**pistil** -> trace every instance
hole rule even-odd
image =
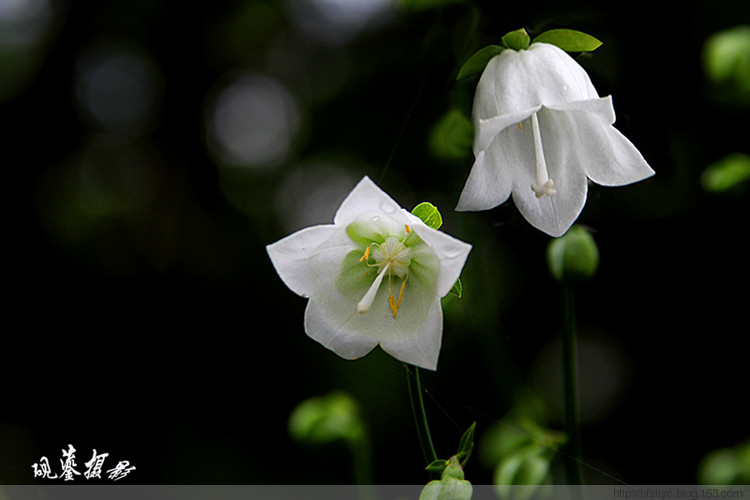
[[[408,278],[408,272],[413,252],[396,237],[390,236],[382,244],[374,243],[367,247],[360,261],[365,263],[369,266],[379,268],[377,276],[357,305],[358,313],[363,314],[369,311],[385,276],[388,275],[388,300],[394,320],[396,318],[402,301],[405,285]],[[397,300],[391,290],[391,279],[394,275],[399,278],[403,278]],[[407,238],[411,233],[411,227],[406,226]],[[366,261],[371,257],[375,262],[371,264]],[[375,249],[370,252],[371,246]]]
[[[376,278],[366,293],[357,305],[357,309],[360,314],[368,312],[374,300],[381,283],[382,283],[384,277],[387,273],[387,271],[390,267],[390,264],[382,267]]]
[[[544,155],[540,130],[536,112],[531,115],[532,130],[534,143],[536,170],[536,176],[537,184],[532,184],[531,187],[538,199],[542,198],[545,195],[552,195],[556,194],[553,181],[549,176]]]

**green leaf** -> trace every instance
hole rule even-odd
[[[474,447],[474,436],[476,425],[475,421],[467,430],[463,435],[460,441],[457,456],[461,461],[461,466],[465,467],[470,457]]]
[[[546,43],[554,45],[567,52],[587,52],[595,50],[603,43],[592,36],[579,31],[567,29],[553,29],[542,33],[533,39],[533,43]]]
[[[528,34],[524,28],[510,32],[503,36],[502,40],[505,46],[511,49],[516,50],[523,50],[528,49],[530,42],[530,38]]]
[[[476,425],[475,421],[465,432],[462,437],[459,444],[458,452],[469,452],[473,448],[474,440],[473,442]]]
[[[488,63],[491,59],[505,50],[505,47],[498,45],[489,45],[480,49],[476,52],[463,64],[458,73],[457,80],[471,77],[482,73]]]
[[[441,474],[445,470],[449,463],[449,461],[447,460],[438,459],[429,464],[425,469],[427,471],[436,473]]]
[[[455,296],[460,299],[462,296],[462,283],[459,277],[456,282],[453,286],[449,293]]]
[[[435,206],[428,202],[422,202],[415,207],[411,213],[419,218],[429,227],[433,229],[439,229],[442,225],[442,216]]]

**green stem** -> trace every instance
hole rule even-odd
[[[577,354],[577,327],[575,313],[575,291],[572,285],[564,285],[562,290],[563,298],[563,315],[564,319],[563,332],[563,359],[565,407],[565,431],[568,437],[566,468],[569,484],[583,484],[581,465],[581,446],[580,417],[578,391]]]
[[[416,388],[412,387],[411,380],[411,374],[408,365],[404,364],[406,371],[407,385],[409,392],[412,411],[418,436],[426,464],[428,465],[438,459],[431,436],[425,410],[419,371],[418,367],[414,366],[414,373],[416,384]]]
[[[350,440],[350,445],[352,454],[355,483],[359,485],[369,485],[374,484],[372,474],[372,466],[370,458],[371,454],[371,448],[367,436],[363,433],[362,435]]]

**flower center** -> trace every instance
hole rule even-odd
[[[532,129],[534,144],[536,167],[536,177],[537,183],[531,185],[531,189],[535,192],[536,198],[540,199],[545,195],[552,195],[556,194],[553,181],[549,176],[544,155],[540,130],[537,113],[533,113],[531,117]]]
[[[402,240],[394,236],[388,236],[383,243],[373,243],[366,247],[360,262],[364,262],[369,266],[378,268],[378,275],[357,306],[357,310],[361,314],[368,312],[385,277],[388,276],[388,299],[392,314],[395,319],[399,310],[408,276],[409,267],[413,256],[413,251],[408,247],[404,243],[411,233],[411,229],[406,225],[406,237]],[[394,275],[398,279],[403,278],[397,300],[392,292],[391,280]],[[375,262],[370,263],[370,259]]]

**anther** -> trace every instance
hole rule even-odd
[[[397,317],[398,311],[400,307],[403,297],[403,295],[406,283],[406,278],[402,283],[399,292],[398,299],[397,301],[389,289],[389,294],[388,299],[392,314],[395,320]]]
[[[359,261],[360,262],[366,261],[369,257],[370,253],[370,246],[369,246],[367,247],[366,248],[364,254]]]

